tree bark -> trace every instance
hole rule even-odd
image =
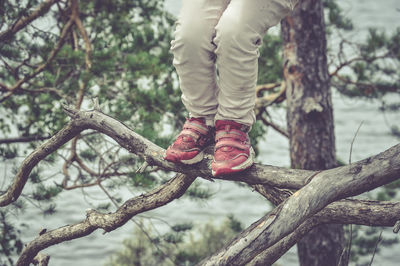
[[[282,21],[282,32],[284,48],[284,76],[287,88],[287,121],[290,140],[290,155],[292,168],[297,169],[320,170],[336,167],[334,128],[329,76],[326,55],[326,38],[322,4],[320,0],[305,0],[300,2],[293,14]],[[345,245],[344,231],[341,225],[328,224],[317,226],[298,243],[298,253],[300,264],[309,266],[316,265],[337,266]]]

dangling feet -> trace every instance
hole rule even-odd
[[[186,120],[182,130],[173,144],[169,146],[166,152],[164,159],[174,163],[193,164],[200,162],[204,158],[203,150],[212,142],[213,138],[213,130],[205,124],[205,118],[191,118]]]
[[[214,158],[212,164],[212,174],[216,177],[221,175],[239,172],[251,167],[254,162],[255,153],[251,146],[249,137],[247,132],[249,128],[246,126],[236,122],[228,120],[216,120],[216,134],[215,139],[216,143],[215,147]]]
[[[251,146],[249,137],[247,132],[249,128],[246,126],[236,122],[228,120],[217,120],[216,123],[215,147],[214,158],[212,162],[212,174],[216,177],[222,175],[239,172],[251,167],[254,162],[255,153]],[[189,118],[185,123],[183,129],[178,136],[176,140],[167,150],[164,159],[174,163],[193,164],[200,162],[204,158],[203,150],[212,143],[213,137],[213,129],[206,125],[204,118]]]

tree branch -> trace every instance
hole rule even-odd
[[[397,161],[400,160],[400,144],[391,148],[385,152],[359,162],[353,165],[340,167],[319,172],[307,185],[297,191],[283,202],[270,213],[247,229],[234,241],[227,247],[220,251],[210,258],[202,262],[200,265],[243,265],[249,262],[257,255],[297,229],[305,220],[318,212],[331,202],[359,194],[395,180],[400,177],[400,166]]]
[[[274,245],[283,242],[285,247],[291,246],[311,225],[323,223],[324,221],[356,224],[361,215],[367,214],[366,220],[369,224],[392,225],[400,219],[399,203],[375,203],[379,208],[379,214],[371,215],[372,207],[365,202],[357,206],[355,201],[332,202],[361,193],[400,178],[400,143],[384,152],[353,164],[323,171],[294,170],[258,164],[239,174],[221,177],[221,179],[246,182],[248,184],[266,188],[265,193],[277,203],[283,201],[277,208],[247,229],[227,247],[202,263],[205,265],[242,265],[249,262],[264,250],[273,250]],[[87,111],[80,111],[66,106],[65,110],[72,120],[57,134],[39,147],[24,160],[12,184],[5,194],[0,197],[0,206],[4,206],[16,200],[21,192],[33,167],[51,153],[86,129],[92,129],[110,136],[121,146],[143,158],[150,165],[155,165],[163,169],[187,174],[178,177],[147,195],[130,200],[113,214],[101,214],[93,211],[89,212],[85,221],[77,224],[60,228],[41,235],[30,243],[23,252],[18,265],[22,265],[33,258],[42,249],[61,242],[85,236],[99,228],[110,231],[122,225],[135,214],[163,205],[181,195],[193,181],[195,176],[211,178],[210,166],[211,159],[208,155],[201,163],[191,166],[175,164],[163,160],[164,150],[131,130],[122,123],[97,110]],[[291,196],[291,190],[301,188]]]
[[[354,224],[372,226],[393,226],[400,217],[400,202],[384,202],[361,200],[345,199],[330,204],[314,216],[310,217],[291,233],[272,246],[264,250],[251,261],[248,265],[271,265],[277,260],[299,240],[312,229],[317,226],[324,224],[338,223],[339,224]],[[292,194],[278,189],[269,188],[259,189],[262,187],[257,185],[256,189],[264,196],[276,204]]]
[[[19,80],[10,88],[8,88],[9,91],[0,99],[0,103],[6,100],[25,83],[36,76],[44,70],[50,63],[58,53],[62,47],[64,43],[67,36],[68,31],[69,31],[73,24],[73,20],[71,18],[65,25],[60,35],[60,36],[59,40],[54,49],[50,52],[49,56],[45,62],[40,65],[31,73],[25,76]]]
[[[11,27],[4,31],[0,33],[0,42],[4,42],[10,38],[16,33],[25,27],[29,24],[34,20],[48,12],[48,11],[53,4],[59,1],[60,0],[48,0],[46,1],[45,1],[34,10],[30,15],[26,17],[22,17]]]
[[[209,165],[211,164],[212,156],[207,156],[201,163],[191,166],[171,163],[163,159],[165,150],[139,135],[131,130],[122,123],[96,110],[88,111],[77,111],[75,108],[65,107],[66,112],[72,117],[72,121],[66,125],[63,129],[48,141],[40,146],[30,155],[25,159],[21,166],[19,171],[15,177],[14,182],[5,195],[0,196],[0,206],[4,206],[16,200],[20,194],[30,172],[35,165],[52,152],[54,151],[85,129],[94,129],[113,138],[117,143],[132,153],[136,154],[147,161],[149,165],[155,165],[165,170],[203,177],[207,179],[213,178]],[[221,177],[221,179],[227,180],[244,182],[250,185],[260,184],[267,185],[279,188],[296,189],[303,187],[316,172],[307,170],[291,169],[280,167],[258,164],[254,164],[250,169],[240,173]],[[398,154],[400,151],[400,144],[388,150],[375,156],[353,164],[349,170],[349,166],[345,166],[321,172],[318,176],[323,175],[327,175],[335,178],[342,175],[345,177],[351,177],[350,171],[354,172],[358,169],[364,168],[366,163],[371,162],[378,164],[393,164],[393,168],[387,173],[383,171],[379,172],[382,165],[378,165],[375,173],[379,176],[385,177],[386,174],[391,173],[400,166],[400,161]],[[381,157],[386,158],[381,162]]]
[[[52,137],[48,136],[28,136],[26,137],[19,137],[3,139],[0,139],[0,144],[4,144],[19,143],[29,142],[36,141],[41,141],[46,140]]]
[[[259,110],[275,103],[279,103],[283,102],[286,98],[286,86],[285,82],[281,82],[279,83],[268,84],[256,86],[256,91],[258,96],[260,92],[271,90],[280,86],[281,87],[279,91],[275,93],[262,96],[256,98],[256,102],[255,109]]]
[[[103,214],[93,210],[87,211],[86,219],[79,223],[62,227],[47,232],[37,237],[24,248],[17,262],[16,266],[21,266],[28,265],[36,255],[40,251],[50,246],[66,241],[86,236],[98,229],[102,229],[106,232],[110,232],[123,225],[134,216],[140,213],[160,207],[183,195],[187,189],[194,181],[195,177],[182,174],[177,174],[177,176],[161,186],[145,194],[126,201],[118,210],[113,213],[107,214]]]
[[[23,188],[24,187],[33,168],[42,160],[50,154],[55,151],[60,147],[82,131],[83,129],[81,125],[77,124],[75,120],[72,120],[61,130],[51,138],[40,146],[27,157],[23,161],[17,173],[14,178],[13,182],[9,188],[8,188],[7,192],[0,196],[0,207],[5,206],[17,200],[21,193]]]

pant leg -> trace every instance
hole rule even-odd
[[[215,36],[215,27],[230,0],[183,0],[182,7],[176,25],[176,29],[174,33],[174,39],[171,43],[171,50],[174,56],[173,63],[176,69],[179,79],[182,95],[182,101],[192,117],[206,117],[207,122],[212,123],[218,107],[217,96],[218,87],[216,79],[215,56],[214,52],[216,47],[212,41]]]
[[[216,120],[233,120],[240,123],[251,126],[255,121],[254,109],[256,98],[256,94],[255,90],[257,79],[259,54],[258,49],[261,44],[263,36],[269,28],[275,25],[294,8],[295,0],[232,0],[221,17],[216,27],[216,35],[214,42],[217,46],[215,52],[217,56],[217,65],[219,76],[218,111],[217,110]]]

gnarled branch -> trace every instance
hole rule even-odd
[[[323,171],[314,176],[310,182],[284,201],[270,213],[247,229],[227,247],[202,263],[201,265],[243,265],[249,262],[264,250],[270,247],[289,234],[294,231],[308,218],[311,217],[330,203],[350,196],[354,196],[400,178],[400,145],[397,145],[382,153],[354,164]]]
[[[374,225],[394,225],[396,221],[400,220],[399,203],[385,203],[360,201],[338,200],[364,192],[392,181],[400,177],[400,143],[384,152],[353,164],[323,171],[295,170],[258,164],[239,174],[220,177],[226,180],[241,181],[251,185],[257,185],[258,190],[279,206],[247,229],[227,247],[202,263],[206,265],[240,265],[251,262],[255,258],[272,262],[281,253],[273,253],[274,249],[281,252],[293,245],[301,236],[314,226],[323,223],[356,223]],[[5,206],[18,198],[33,167],[51,153],[86,129],[92,129],[107,135],[129,151],[140,156],[150,165],[154,165],[166,170],[183,173],[162,186],[145,195],[129,200],[115,212],[110,214],[103,214],[93,211],[88,212],[87,218],[80,223],[49,231],[39,236],[27,245],[20,257],[18,266],[30,262],[37,253],[47,247],[65,241],[85,236],[99,228],[110,231],[122,225],[134,215],[163,205],[182,195],[194,180],[196,176],[211,178],[210,165],[210,158],[205,158],[201,163],[191,166],[175,164],[163,160],[164,150],[131,130],[122,123],[104,114],[98,110],[86,111],[79,111],[73,108],[65,107],[66,112],[72,119],[64,128],[25,159],[7,192],[0,197],[0,206]],[[300,189],[292,195],[291,192],[296,189]],[[361,216],[366,213],[375,215]],[[263,193],[260,188],[266,188]],[[286,197],[282,192],[287,191]]]
[[[162,206],[183,195],[187,189],[195,179],[195,177],[182,174],[178,174],[177,176],[166,183],[150,192],[126,201],[118,210],[113,213],[107,214],[103,214],[93,210],[87,211],[86,219],[79,223],[58,228],[47,232],[37,237],[24,248],[16,264],[18,266],[28,265],[37,254],[40,251],[50,246],[66,241],[86,236],[98,229],[102,229],[107,233],[123,225],[137,214]]]

